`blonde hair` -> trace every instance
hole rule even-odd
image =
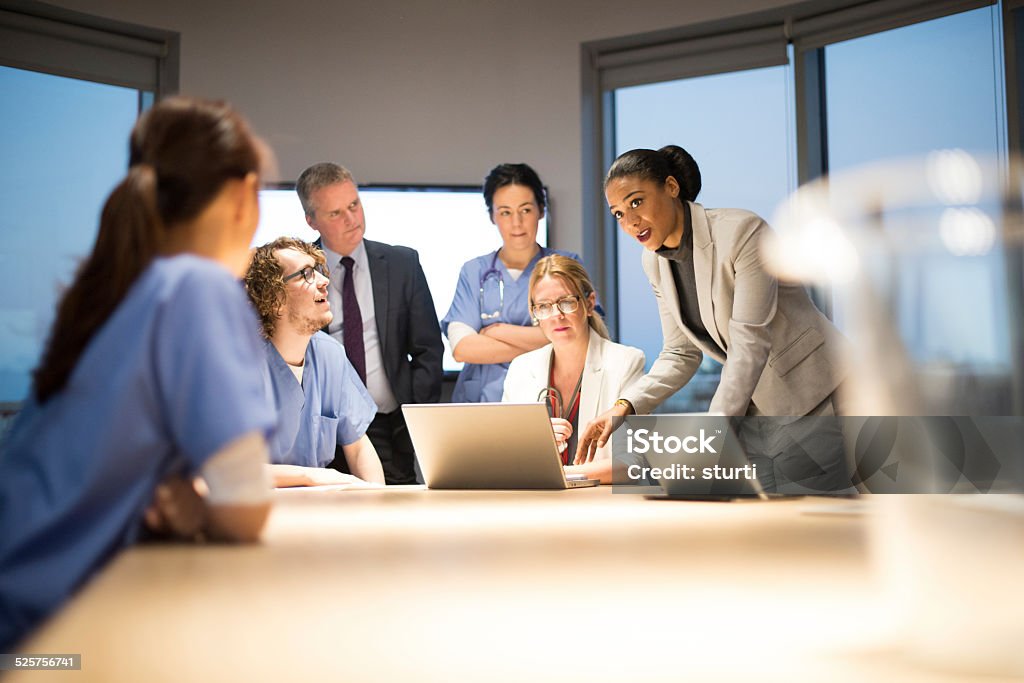
[[[538,282],[545,277],[557,277],[565,284],[568,289],[578,296],[585,307],[589,305],[589,296],[596,291],[583,265],[573,258],[558,254],[552,254],[539,260],[532,271],[529,284],[529,296],[531,311],[534,304],[533,292]],[[603,338],[610,339],[607,328],[603,320],[596,311],[590,311],[588,317],[589,325]]]

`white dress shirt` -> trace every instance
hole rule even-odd
[[[366,368],[366,387],[381,413],[391,413],[399,407],[384,371],[382,355],[376,323],[372,286],[367,255],[364,242],[360,241],[358,246],[350,255],[354,262],[353,281],[362,320]],[[322,245],[330,272],[330,284],[328,288],[328,300],[334,317],[328,328],[329,335],[344,345],[343,326],[342,289],[345,270],[341,263],[342,256]]]

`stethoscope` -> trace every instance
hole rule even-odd
[[[503,309],[503,293],[504,287],[503,278],[500,270],[496,266],[500,248],[493,256],[489,268],[481,274],[480,279],[479,299],[480,301],[481,319],[487,321],[499,318]],[[498,294],[498,307],[494,312],[490,313],[486,312],[485,303],[486,297],[485,292],[488,281],[496,282]],[[539,255],[535,260],[547,256],[547,250],[545,247],[541,247]]]
[[[559,417],[567,420],[569,416],[568,412],[572,410],[573,405],[575,404],[580,392],[584,373],[581,371],[580,375],[576,384],[570,397],[569,403],[565,404],[560,391],[552,385],[546,386],[538,393],[537,401],[545,403],[549,409],[550,417]],[[552,351],[550,363],[554,363],[554,351]]]
[[[552,386],[545,386],[538,394],[537,401],[545,403],[549,408],[550,417],[560,417],[563,419],[568,419],[568,415],[565,410],[565,405],[560,391],[556,388]],[[582,372],[572,395],[568,407],[570,411],[575,403],[581,387],[582,379]]]
[[[549,385],[540,390],[537,397],[537,402],[543,402],[548,409],[549,417],[559,417],[568,421],[570,413],[578,398],[581,388],[584,373],[581,371],[579,378],[568,403],[569,404],[565,404],[561,393],[556,387]],[[551,362],[554,363],[553,350]],[[569,446],[567,441],[564,446]]]

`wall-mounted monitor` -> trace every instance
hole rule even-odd
[[[491,222],[479,186],[373,185],[359,187],[365,215],[367,239],[408,246],[418,251],[439,320],[446,314],[453,298],[460,269],[465,261],[498,248],[501,242],[497,229]],[[261,245],[280,236],[291,236],[310,241],[317,240],[318,234],[308,226],[293,184],[280,184],[260,191],[260,221],[252,245]],[[444,369],[449,372],[461,369],[461,364],[455,361],[445,337]],[[540,245],[547,246],[547,217],[540,222],[537,239]]]

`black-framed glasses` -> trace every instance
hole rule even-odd
[[[576,312],[579,307],[579,297],[575,295],[570,295],[560,299],[553,303],[543,303],[537,304],[532,307],[533,316],[538,320],[545,320],[556,314],[556,309],[565,314],[570,314]]]
[[[329,279],[329,272],[326,264],[317,264],[307,266],[283,278],[284,283],[301,276],[307,284],[315,284],[315,277],[314,273],[319,273]]]

